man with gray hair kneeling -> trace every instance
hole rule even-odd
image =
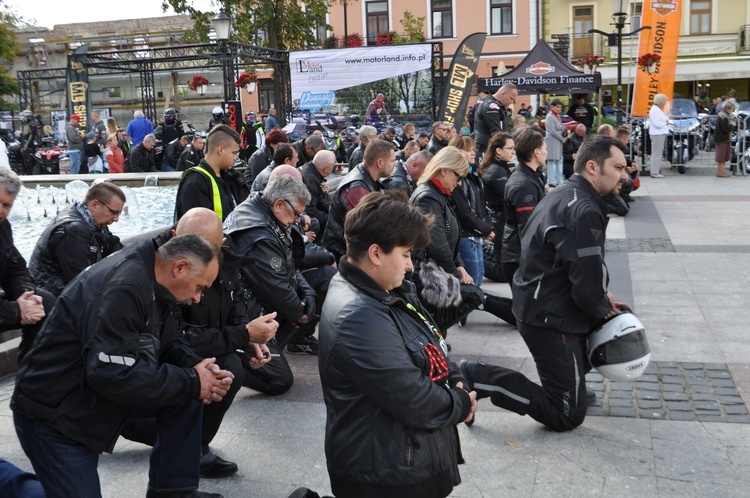
[[[284,174],[271,179],[262,193],[251,196],[240,204],[224,221],[224,232],[232,238],[236,254],[243,257],[246,261],[242,266],[241,270],[246,286],[252,290],[253,297],[257,300],[257,307],[267,313],[276,312],[279,326],[276,337],[279,348],[283,350],[299,325],[313,323],[316,315],[316,294],[298,268],[305,253],[304,243],[301,232],[291,228],[304,214],[305,206],[310,202],[310,195],[304,183],[290,174]]]
[[[147,498],[219,496],[197,492],[201,454],[201,403],[221,402],[232,382],[232,374],[219,368],[214,358],[201,359],[181,338],[180,324],[174,311],[177,305],[200,301],[202,291],[210,286],[218,274],[217,248],[200,236],[188,234],[176,237],[157,249],[151,239],[128,247],[88,268],[72,281],[63,291],[29,352],[20,363],[11,404],[17,435],[48,497],[101,497],[99,476],[97,472],[99,453],[112,451],[124,425],[131,417],[156,416],[158,427],[157,441],[151,453]]]

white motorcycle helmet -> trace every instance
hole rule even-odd
[[[640,376],[649,365],[650,357],[650,349],[643,324],[631,312],[623,312],[613,317],[589,334],[588,341],[589,360],[592,367],[596,369],[605,378],[615,381],[631,381]]]

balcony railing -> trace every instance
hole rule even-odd
[[[605,54],[605,46],[604,39],[601,35],[585,33],[586,34],[574,33],[571,30],[567,33],[552,35],[552,37],[555,41],[554,48],[570,62],[586,55],[597,55],[605,57],[609,55],[608,50]]]

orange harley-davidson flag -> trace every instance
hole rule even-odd
[[[659,54],[661,58],[656,70],[649,74],[645,69],[638,68],[636,72],[632,110],[632,116],[647,117],[655,94],[662,93],[672,98],[682,15],[682,0],[645,0],[643,4],[641,26],[651,26],[651,30],[641,31],[638,52],[639,57],[648,53]]]

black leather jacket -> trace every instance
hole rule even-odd
[[[412,181],[406,168],[403,161],[399,160],[396,165],[391,175],[381,180],[384,190],[399,190],[403,192],[408,196],[412,194],[414,186]]]
[[[607,294],[609,278],[604,256],[607,222],[606,205],[601,196],[586,179],[578,175],[573,175],[568,182],[552,191],[537,207],[530,219],[522,236],[523,256],[511,287],[513,291],[513,312],[521,322],[535,326],[548,327],[568,333],[587,334],[611,310]]]
[[[204,153],[203,150],[196,150],[192,144],[188,144],[180,154],[176,164],[176,169],[180,171],[184,171],[199,164],[204,157]]]
[[[74,203],[59,214],[56,218],[43,232],[36,244],[29,263],[29,270],[39,286],[57,296],[70,281],[86,268],[122,248],[119,238],[110,232],[108,228],[101,229],[95,228],[82,216],[78,208],[79,204]]]
[[[454,363],[448,363],[444,375],[434,381],[429,378],[432,364],[427,351],[447,361],[437,336],[427,328],[415,310],[429,320],[429,315],[419,303],[412,282],[405,281],[399,288],[386,292],[355,266],[342,259],[339,273],[331,281],[320,324],[319,370],[327,412],[325,447],[328,469],[335,493],[339,480],[360,483],[371,491],[382,491],[381,496],[389,496],[388,491],[432,479],[449,479],[454,486],[460,483],[458,464],[463,462],[456,425],[467,417],[470,403],[467,393],[454,385],[463,380]]]
[[[494,157],[482,174],[481,178],[484,184],[487,201],[488,206],[496,213],[503,213],[504,209],[505,189],[507,181],[512,173],[510,164]],[[498,233],[496,236],[500,237],[503,235]]]
[[[345,192],[354,187],[363,187],[371,192],[380,191],[381,187],[379,183],[373,179],[367,170],[361,163],[358,167],[349,170],[349,172],[339,184],[330,205],[328,221],[321,242],[322,245],[331,251],[343,255],[346,251],[346,247],[344,237],[344,222],[347,211],[346,202],[341,192]]]
[[[36,288],[23,257],[14,245],[11,224],[7,219],[0,223],[0,284],[5,294],[0,300],[0,331],[11,330],[21,326],[21,314],[19,306],[16,300],[25,292]]]
[[[469,172],[466,178],[461,181],[461,185],[452,191],[452,198],[455,204],[456,211],[461,227],[461,237],[478,237],[483,238],[490,234],[493,230],[486,207],[486,202],[484,190],[484,186],[479,176]]]
[[[186,147],[182,147],[179,137],[168,143],[164,153],[163,160],[163,164],[176,169],[181,155]]]
[[[232,239],[236,254],[243,257],[241,272],[245,283],[266,313],[277,311],[277,321],[286,320],[292,322],[296,321],[305,314],[301,303],[305,296],[316,296],[315,292],[298,270],[305,253],[304,242],[300,233],[292,228],[287,228],[280,224],[264,201],[262,193],[252,195],[235,209],[225,221],[224,230]]]
[[[127,173],[147,172],[151,172],[155,171],[155,154],[153,149],[149,150],[144,147],[143,144],[139,144],[131,149],[128,159],[127,168],[123,171]]]
[[[154,271],[156,248],[152,239],[126,248],[82,273],[66,287],[38,335],[31,352],[22,359],[17,375],[11,407],[15,412],[44,421],[64,435],[98,453],[112,451],[125,421],[137,407],[162,407],[199,399],[201,381],[192,366],[202,361],[181,338],[179,316],[175,311],[176,302],[166,288],[157,283]]]
[[[455,213],[453,203],[445,194],[441,193],[431,181],[427,181],[416,188],[410,199],[410,203],[416,205],[423,213],[428,214],[432,213],[434,220],[430,233],[431,237],[430,244],[424,251],[424,259],[435,261],[443,270],[460,278],[460,274],[457,269],[460,266],[464,266],[459,254],[459,247],[461,232],[461,226]],[[414,253],[417,260],[422,259],[422,255]]]
[[[504,209],[506,220],[503,236],[503,242],[502,263],[512,263],[520,261],[521,249],[521,236],[525,226],[535,207],[544,196],[545,192],[544,182],[540,174],[523,163],[519,163],[507,181],[505,190]]]
[[[244,173],[245,184],[251,186],[258,174],[270,164],[273,160],[273,150],[270,146],[266,145],[257,150],[251,155]]]
[[[428,143],[426,148],[428,152],[430,152],[433,156],[443,148],[447,146],[449,142],[438,139],[437,137],[433,135]]]
[[[481,103],[477,104],[474,121],[475,140],[482,152],[484,152],[491,136],[500,131],[510,132],[510,126],[509,119],[510,113],[494,96],[490,95],[484,99]]]
[[[321,185],[325,180],[312,162],[309,162],[298,168],[303,177],[303,181],[311,195],[311,199],[305,209],[306,214],[317,219],[322,229],[324,229],[328,219],[329,206],[328,195],[322,192]]]
[[[348,165],[350,171],[358,166],[363,162],[365,147],[361,142],[360,145],[354,149],[349,158]]]

